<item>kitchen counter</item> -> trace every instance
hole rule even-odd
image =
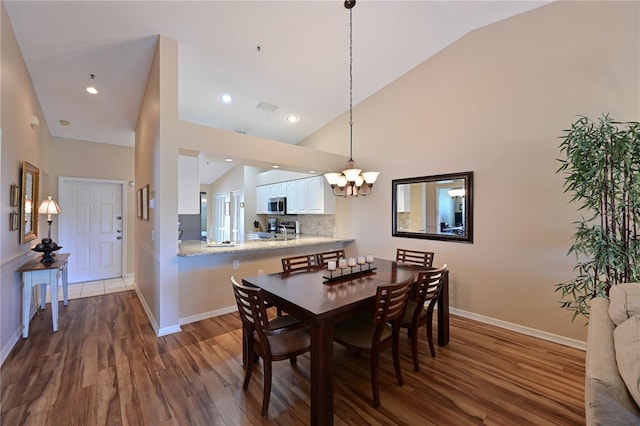
[[[179,244],[179,249],[178,256],[184,257],[193,256],[203,256],[223,254],[260,252],[274,250],[335,243],[349,243],[355,241],[353,238],[339,238],[299,234],[290,236],[286,240],[280,239],[270,239],[248,240],[241,242],[235,242],[227,244],[220,243],[208,244],[203,241],[184,241]]]

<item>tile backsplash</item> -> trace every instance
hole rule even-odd
[[[317,236],[324,236],[333,237],[335,233],[335,215],[291,215],[277,216],[280,221],[300,221],[301,234]],[[259,214],[258,218],[261,224],[261,230],[266,228],[267,219],[274,216]]]

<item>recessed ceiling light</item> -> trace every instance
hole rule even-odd
[[[62,119],[58,121],[60,122],[59,123],[64,126],[66,126],[70,125],[70,122],[67,120]]]
[[[220,100],[224,103],[230,103],[232,101],[232,97],[228,94],[224,94],[220,96]]]
[[[277,165],[273,165],[272,168],[277,169],[279,169],[279,166]]]
[[[227,162],[231,162],[234,161],[230,158],[225,158],[224,161]]]
[[[293,114],[286,116],[286,120],[290,123],[295,123],[299,121],[300,119],[301,118],[297,115]]]
[[[87,88],[86,86],[86,91],[90,94],[94,95],[98,94],[98,90],[93,86],[88,86]]]
[[[316,171],[314,170],[310,170],[309,173],[312,174],[316,174]]]

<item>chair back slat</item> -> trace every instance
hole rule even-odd
[[[412,283],[413,283],[413,277],[405,281],[394,285],[386,286],[379,286],[376,293],[375,312],[373,319],[375,323],[382,324],[388,322],[392,322],[402,317],[405,309]]]
[[[281,259],[283,272],[287,273],[304,272],[309,272],[317,270],[318,268],[315,254],[306,255],[294,256]]]
[[[238,309],[242,322],[251,327],[256,331],[260,340],[266,340],[263,334],[263,330],[269,330],[269,322],[265,306],[262,290],[258,288],[243,286],[232,280],[234,293]]]
[[[401,263],[410,264],[419,266],[423,268],[431,268],[433,263],[434,253],[432,252],[419,251],[406,249],[402,249],[398,248],[396,256],[396,262]]]
[[[445,271],[447,270],[447,266],[445,263],[443,266],[438,268],[420,271],[415,286],[415,290],[412,295],[412,300],[422,307],[426,301],[431,301],[437,299],[442,287],[444,278]]]
[[[329,261],[334,261],[338,262],[339,259],[344,259],[345,255],[344,250],[336,250],[334,251],[330,251],[316,254],[316,258],[317,264],[321,268],[326,266]]]

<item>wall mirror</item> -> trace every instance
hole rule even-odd
[[[37,209],[38,211],[39,169],[25,161],[22,167],[22,179],[21,215],[21,222],[20,243],[23,244],[37,238],[38,218]]]
[[[450,241],[473,242],[473,172],[456,173],[392,180],[392,235],[398,237],[418,238]]]

